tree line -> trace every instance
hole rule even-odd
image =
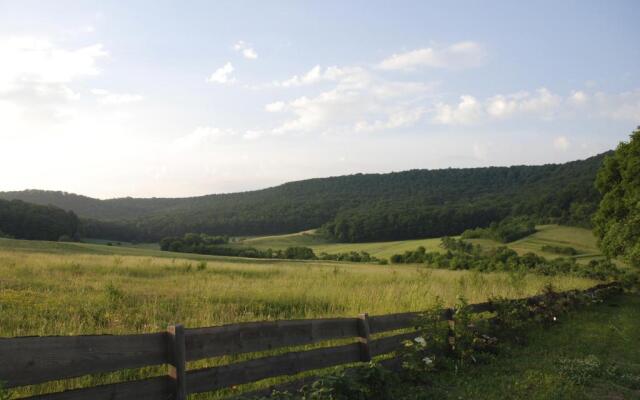
[[[312,248],[301,246],[295,246],[274,250],[270,248],[265,250],[244,246],[229,245],[229,238],[226,236],[211,236],[203,234],[188,233],[181,237],[169,237],[163,238],[160,242],[161,250],[167,251],[226,256],[253,258],[284,259],[341,261],[358,262],[371,262],[386,263],[386,260],[381,260],[363,251],[359,252],[353,251],[334,254],[329,254],[325,252],[316,255]]]
[[[4,200],[0,200],[0,236],[21,239],[43,240],[56,241],[60,239],[65,240],[77,240],[80,236],[80,221],[76,214],[71,211],[66,211],[57,207],[32,204],[17,200],[8,201]]]
[[[0,193],[0,197],[24,197],[33,202],[41,202],[77,211],[82,220],[84,234],[88,237],[127,241],[156,241],[169,236],[180,236],[192,231],[212,235],[246,236],[290,233],[321,227],[323,232],[333,240],[348,242],[395,240],[458,234],[467,229],[486,227],[509,216],[529,216],[537,222],[554,222],[587,227],[601,197],[592,183],[605,155],[599,155],[586,160],[550,165],[406,171],[386,174],[360,174],[292,182],[264,190],[178,199],[122,199],[100,200],[58,192],[37,191]]]

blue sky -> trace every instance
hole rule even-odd
[[[72,1],[45,2],[0,0],[0,137],[2,144],[0,191],[35,188],[70,191],[103,198],[126,196],[184,196],[262,188],[292,180],[362,172],[384,172],[418,168],[466,167],[561,162],[587,157],[612,148],[640,124],[639,1],[470,2],[382,1],[266,2]]]

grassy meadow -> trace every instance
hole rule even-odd
[[[414,266],[384,266],[350,263],[234,259],[206,256],[175,255],[151,250],[94,245],[79,245],[2,239],[0,243],[0,308],[2,317],[0,336],[143,332],[162,330],[170,323],[179,322],[191,327],[214,325],[241,321],[342,316],[352,316],[362,312],[380,314],[429,308],[438,296],[451,305],[459,293],[474,303],[494,296],[518,297],[538,292],[546,283],[552,283],[560,289],[591,286],[591,280],[569,277],[556,278],[533,275],[495,274],[461,271],[435,270]]]
[[[590,287],[598,282],[582,278],[430,269],[419,265],[378,265],[374,264],[237,258],[165,252],[146,246],[111,246],[95,243],[65,243],[0,239],[0,336],[107,334],[139,333],[161,331],[173,323],[181,323],[188,327],[200,327],[247,321],[344,316],[354,316],[365,311],[372,315],[429,309],[439,297],[448,305],[453,305],[458,295],[463,295],[472,303],[484,301],[491,297],[522,297],[537,293],[550,282],[559,290]],[[164,368],[150,367],[142,370],[90,376],[13,390],[15,397],[163,374]],[[332,252],[366,250],[377,256],[385,256],[426,244],[430,250],[438,250],[439,238],[400,242],[355,244],[313,244],[314,250]],[[319,239],[314,235],[292,235],[247,239],[270,246],[277,242],[284,246],[299,245],[301,240],[307,245]],[[191,368],[223,363],[257,355],[242,355],[192,363]],[[195,397],[201,399],[217,399],[224,395],[224,391]],[[558,228],[536,233],[543,238],[558,234]],[[276,379],[262,384],[280,382]]]
[[[388,258],[395,254],[400,254],[408,250],[414,250],[421,245],[428,251],[441,251],[440,244],[440,238],[434,238],[400,241],[361,243],[332,243],[312,230],[293,234],[247,238],[239,240],[234,244],[264,249],[282,249],[292,246],[302,246],[311,247],[317,254],[324,252],[331,254],[354,251],[365,251],[378,258]],[[505,245],[511,248],[520,254],[528,252],[533,252],[548,258],[557,258],[559,255],[542,251],[542,246],[547,245],[574,247],[580,253],[576,256],[580,260],[587,260],[601,256],[594,235],[590,230],[581,228],[556,225],[538,225],[536,233]],[[506,244],[489,239],[469,239],[468,241],[488,248],[501,246]]]

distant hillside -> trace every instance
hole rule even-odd
[[[172,199],[157,198],[143,199],[128,198],[101,200],[67,193],[34,190],[0,193],[0,198],[18,199],[39,204],[51,204],[74,212],[84,219],[83,227],[85,236],[125,240],[158,240],[165,236],[194,232],[234,235],[265,235],[297,232],[322,226],[325,233],[340,241],[353,242],[417,238],[461,233],[464,229],[487,225],[508,215],[529,215],[543,222],[558,222],[579,225],[587,225],[599,198],[592,184],[605,153],[585,160],[550,165],[430,170],[415,170],[383,174],[362,174],[297,181],[266,189],[247,192]]]
[[[183,199],[163,198],[122,198],[102,200],[76,194],[58,191],[32,190],[14,191],[0,192],[0,199],[11,200],[16,199],[31,203],[45,205],[53,205],[68,210],[72,210],[77,214],[82,217],[105,220],[114,220],[133,219],[153,213],[176,205]]]
[[[11,237],[19,239],[26,239],[49,240],[55,241],[65,237],[68,241],[77,236],[79,228],[79,218],[71,211],[66,211],[58,207],[38,205],[16,200],[9,201],[0,199],[0,237]]]

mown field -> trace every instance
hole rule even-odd
[[[386,242],[358,243],[333,243],[312,231],[306,231],[294,234],[248,238],[238,241],[234,245],[254,247],[260,249],[282,249],[292,246],[302,246],[311,247],[317,254],[324,252],[331,254],[354,251],[365,251],[378,258],[388,258],[395,254],[400,254],[408,250],[414,250],[421,245],[428,251],[440,251],[440,239],[436,238]],[[537,231],[535,234],[513,242],[506,245],[521,254],[528,252],[533,252],[548,258],[555,258],[559,255],[542,251],[542,246],[547,245],[573,247],[579,251],[578,260],[585,260],[600,257],[601,253],[597,247],[596,239],[590,230],[581,228],[556,225],[541,225],[536,227]],[[505,245],[496,241],[487,239],[470,239],[469,242],[475,243],[487,248]]]

